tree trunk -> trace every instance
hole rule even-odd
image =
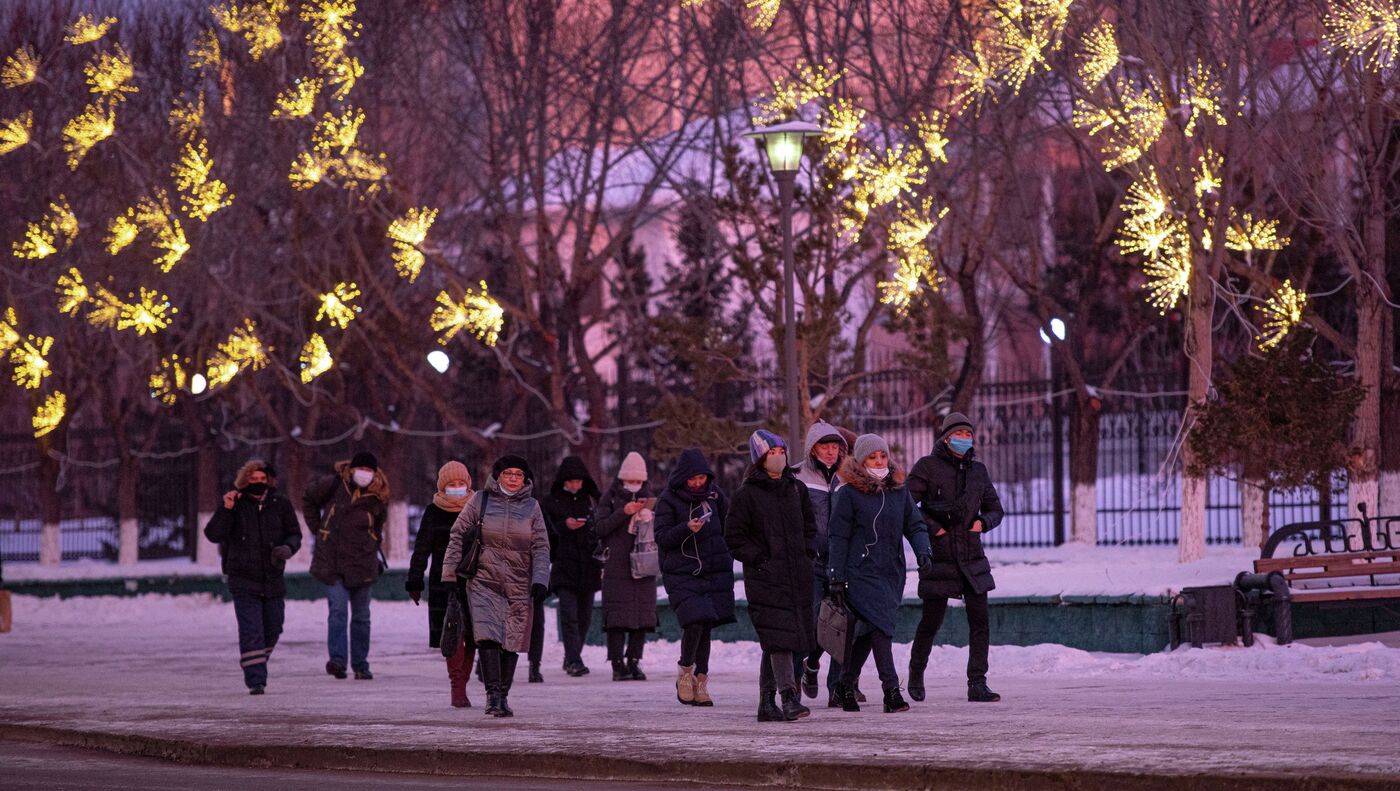
[[[1241,528],[1241,545],[1246,548],[1261,547],[1269,532],[1267,495],[1263,480],[1246,475],[1242,475],[1238,483],[1239,487]]]
[[[210,442],[201,440],[196,460],[197,516],[194,528],[196,545],[195,562],[202,566],[218,566],[220,562],[218,547],[204,536],[204,528],[212,518],[216,509],[221,506],[221,494],[218,477],[217,448]]]
[[[39,561],[41,565],[56,566],[62,562],[62,541],[60,526],[62,516],[61,503],[58,491],[60,468],[59,461],[50,454],[61,444],[64,428],[38,439],[40,490],[41,522]]]
[[[1097,543],[1097,500],[1098,456],[1101,407],[1097,399],[1078,392],[1071,406],[1069,453],[1071,492],[1071,523],[1070,538],[1072,542],[1091,545]]]
[[[139,548],[140,534],[137,501],[140,465],[138,460],[129,452],[123,444],[119,449],[121,457],[118,467],[118,508],[119,530],[118,563],[122,566],[134,566],[139,560]]]
[[[390,482],[390,500],[388,504],[383,547],[385,558],[391,561],[406,561],[410,554],[408,542],[409,529],[408,524],[407,479],[406,466],[403,462],[402,441],[397,435],[390,433],[385,438],[385,458],[384,463]]]
[[[1381,525],[1381,529],[1390,531],[1390,547],[1400,547],[1400,389],[1388,388],[1383,390],[1382,405],[1382,437],[1377,515],[1397,517],[1394,521]]]
[[[1183,423],[1188,433],[1194,430],[1197,408],[1207,400],[1213,365],[1213,341],[1212,334],[1214,299],[1213,280],[1207,262],[1198,260],[1192,270],[1186,316],[1185,352],[1188,366],[1188,402]],[[1206,547],[1206,507],[1208,483],[1206,477],[1194,475],[1187,471],[1200,467],[1190,442],[1182,442],[1182,478],[1181,509],[1178,541],[1180,562],[1193,562],[1204,558]]]
[[[986,364],[986,343],[984,322],[978,294],[975,272],[963,271],[957,278],[966,317],[966,325],[969,329],[965,354],[955,381],[951,406],[952,410],[964,413],[970,412],[973,399],[981,382]]]
[[[1364,392],[1352,426],[1351,454],[1348,472],[1348,517],[1359,518],[1359,504],[1365,503],[1370,513],[1375,515],[1378,502],[1381,413],[1381,342],[1384,305],[1375,284],[1358,281],[1356,291],[1357,323],[1356,367],[1358,380]]]

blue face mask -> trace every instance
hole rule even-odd
[[[974,442],[973,438],[954,437],[950,437],[948,441],[948,445],[954,452],[960,456],[965,455],[972,449]]]

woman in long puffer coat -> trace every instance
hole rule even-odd
[[[616,480],[603,495],[594,511],[593,526],[605,552],[602,585],[603,625],[607,638],[608,658],[612,665],[614,681],[646,680],[640,668],[646,637],[657,625],[657,579],[653,577],[633,578],[630,557],[640,532],[643,538],[653,530],[652,495],[647,483],[648,475],[645,462],[639,454],[632,452],[625,457]]]
[[[532,495],[532,478],[527,461],[517,456],[506,455],[493,465],[493,477],[463,508],[453,526],[442,569],[442,582],[455,585],[457,594],[468,606],[480,665],[488,699],[486,714],[500,718],[514,715],[507,702],[519,654],[529,649],[534,603],[547,595],[549,575],[549,543],[541,508]],[[475,575],[465,579],[458,576],[458,566],[479,530],[481,555]]]
[[[697,447],[682,452],[670,475],[666,489],[658,500],[655,519],[663,579],[670,605],[683,631],[677,683],[677,698],[683,704],[707,707],[714,705],[707,688],[712,627],[735,622],[733,558],[724,542],[723,525],[727,512],[726,499],[715,484],[713,471]]]
[[[816,556],[814,514],[806,487],[796,480],[787,464],[786,446],[781,438],[761,429],[750,436],[749,444],[753,466],[732,501],[723,534],[733,556],[743,564],[745,590],[749,614],[763,651],[759,677],[760,695],[758,722],[789,721],[808,716],[811,710],[801,704],[794,671],[794,654],[805,656],[815,650],[815,617],[811,601],[814,582],[812,562]],[[783,707],[777,707],[774,697],[780,691]]]
[[[442,583],[442,568],[453,525],[472,493],[470,473],[465,465],[452,459],[442,466],[438,474],[437,489],[432,502],[424,510],[416,537],[405,584],[406,591],[417,605],[424,589],[424,576],[427,572],[429,632],[429,647],[439,648],[450,588]],[[467,638],[468,625],[463,631],[463,638],[456,650],[447,660],[452,707],[470,707],[466,690],[475,654],[475,642]]]
[[[551,590],[558,598],[558,628],[565,651],[563,670],[572,678],[590,673],[582,658],[582,649],[592,624],[594,600],[601,581],[602,566],[593,556],[595,537],[590,518],[600,493],[583,460],[576,456],[567,456],[561,463],[549,492],[542,501],[546,522],[552,534]]]

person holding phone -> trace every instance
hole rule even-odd
[[[724,540],[723,525],[727,510],[726,500],[714,482],[714,473],[699,448],[683,450],[671,472],[656,509],[655,526],[663,579],[670,606],[683,630],[676,688],[681,704],[708,707],[714,705],[707,688],[712,628],[735,621],[733,558]]]
[[[564,648],[563,670],[571,677],[580,677],[590,672],[582,658],[582,650],[592,623],[594,602],[600,583],[601,565],[592,555],[595,539],[589,518],[600,495],[598,487],[582,459],[575,455],[563,458],[549,492],[541,503],[552,538],[551,589],[558,598],[558,629]]]
[[[630,558],[640,532],[650,533],[653,528],[653,511],[656,501],[649,488],[646,463],[640,454],[631,451],[624,459],[616,479],[599,501],[593,517],[594,530],[601,544],[604,564],[602,582],[603,625],[607,638],[608,658],[612,666],[614,681],[647,680],[640,667],[647,635],[657,627],[657,581],[655,577],[633,577]]]

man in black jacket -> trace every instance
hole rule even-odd
[[[600,496],[599,489],[581,457],[569,456],[562,461],[549,492],[540,502],[551,535],[552,559],[550,588],[558,597],[558,630],[565,648],[564,669],[571,678],[589,674],[589,668],[583,663],[581,651],[591,626],[595,598],[600,586],[602,565],[592,556],[597,539],[588,520]],[[536,628],[543,630],[543,619],[539,617]],[[537,672],[536,660],[532,660],[532,675]]]
[[[205,529],[206,538],[220,547],[222,566],[233,601],[239,630],[240,662],[250,694],[263,695],[267,681],[267,662],[283,629],[285,604],[284,572],[287,561],[301,546],[301,532],[292,504],[275,489],[275,471],[262,460],[254,459],[244,464],[237,474],[234,489],[224,494],[221,508],[213,515]]]
[[[919,569],[919,592],[924,608],[911,649],[908,690],[915,702],[925,699],[923,675],[935,636],[943,621],[950,596],[963,598],[969,626],[968,699],[974,702],[995,702],[1001,698],[987,687],[989,643],[988,593],[996,586],[983,548],[981,534],[1000,525],[1005,513],[985,465],[973,459],[974,427],[965,415],[953,411],[943,419],[935,450],[916,463],[908,478],[908,490],[928,520],[933,559]]]

